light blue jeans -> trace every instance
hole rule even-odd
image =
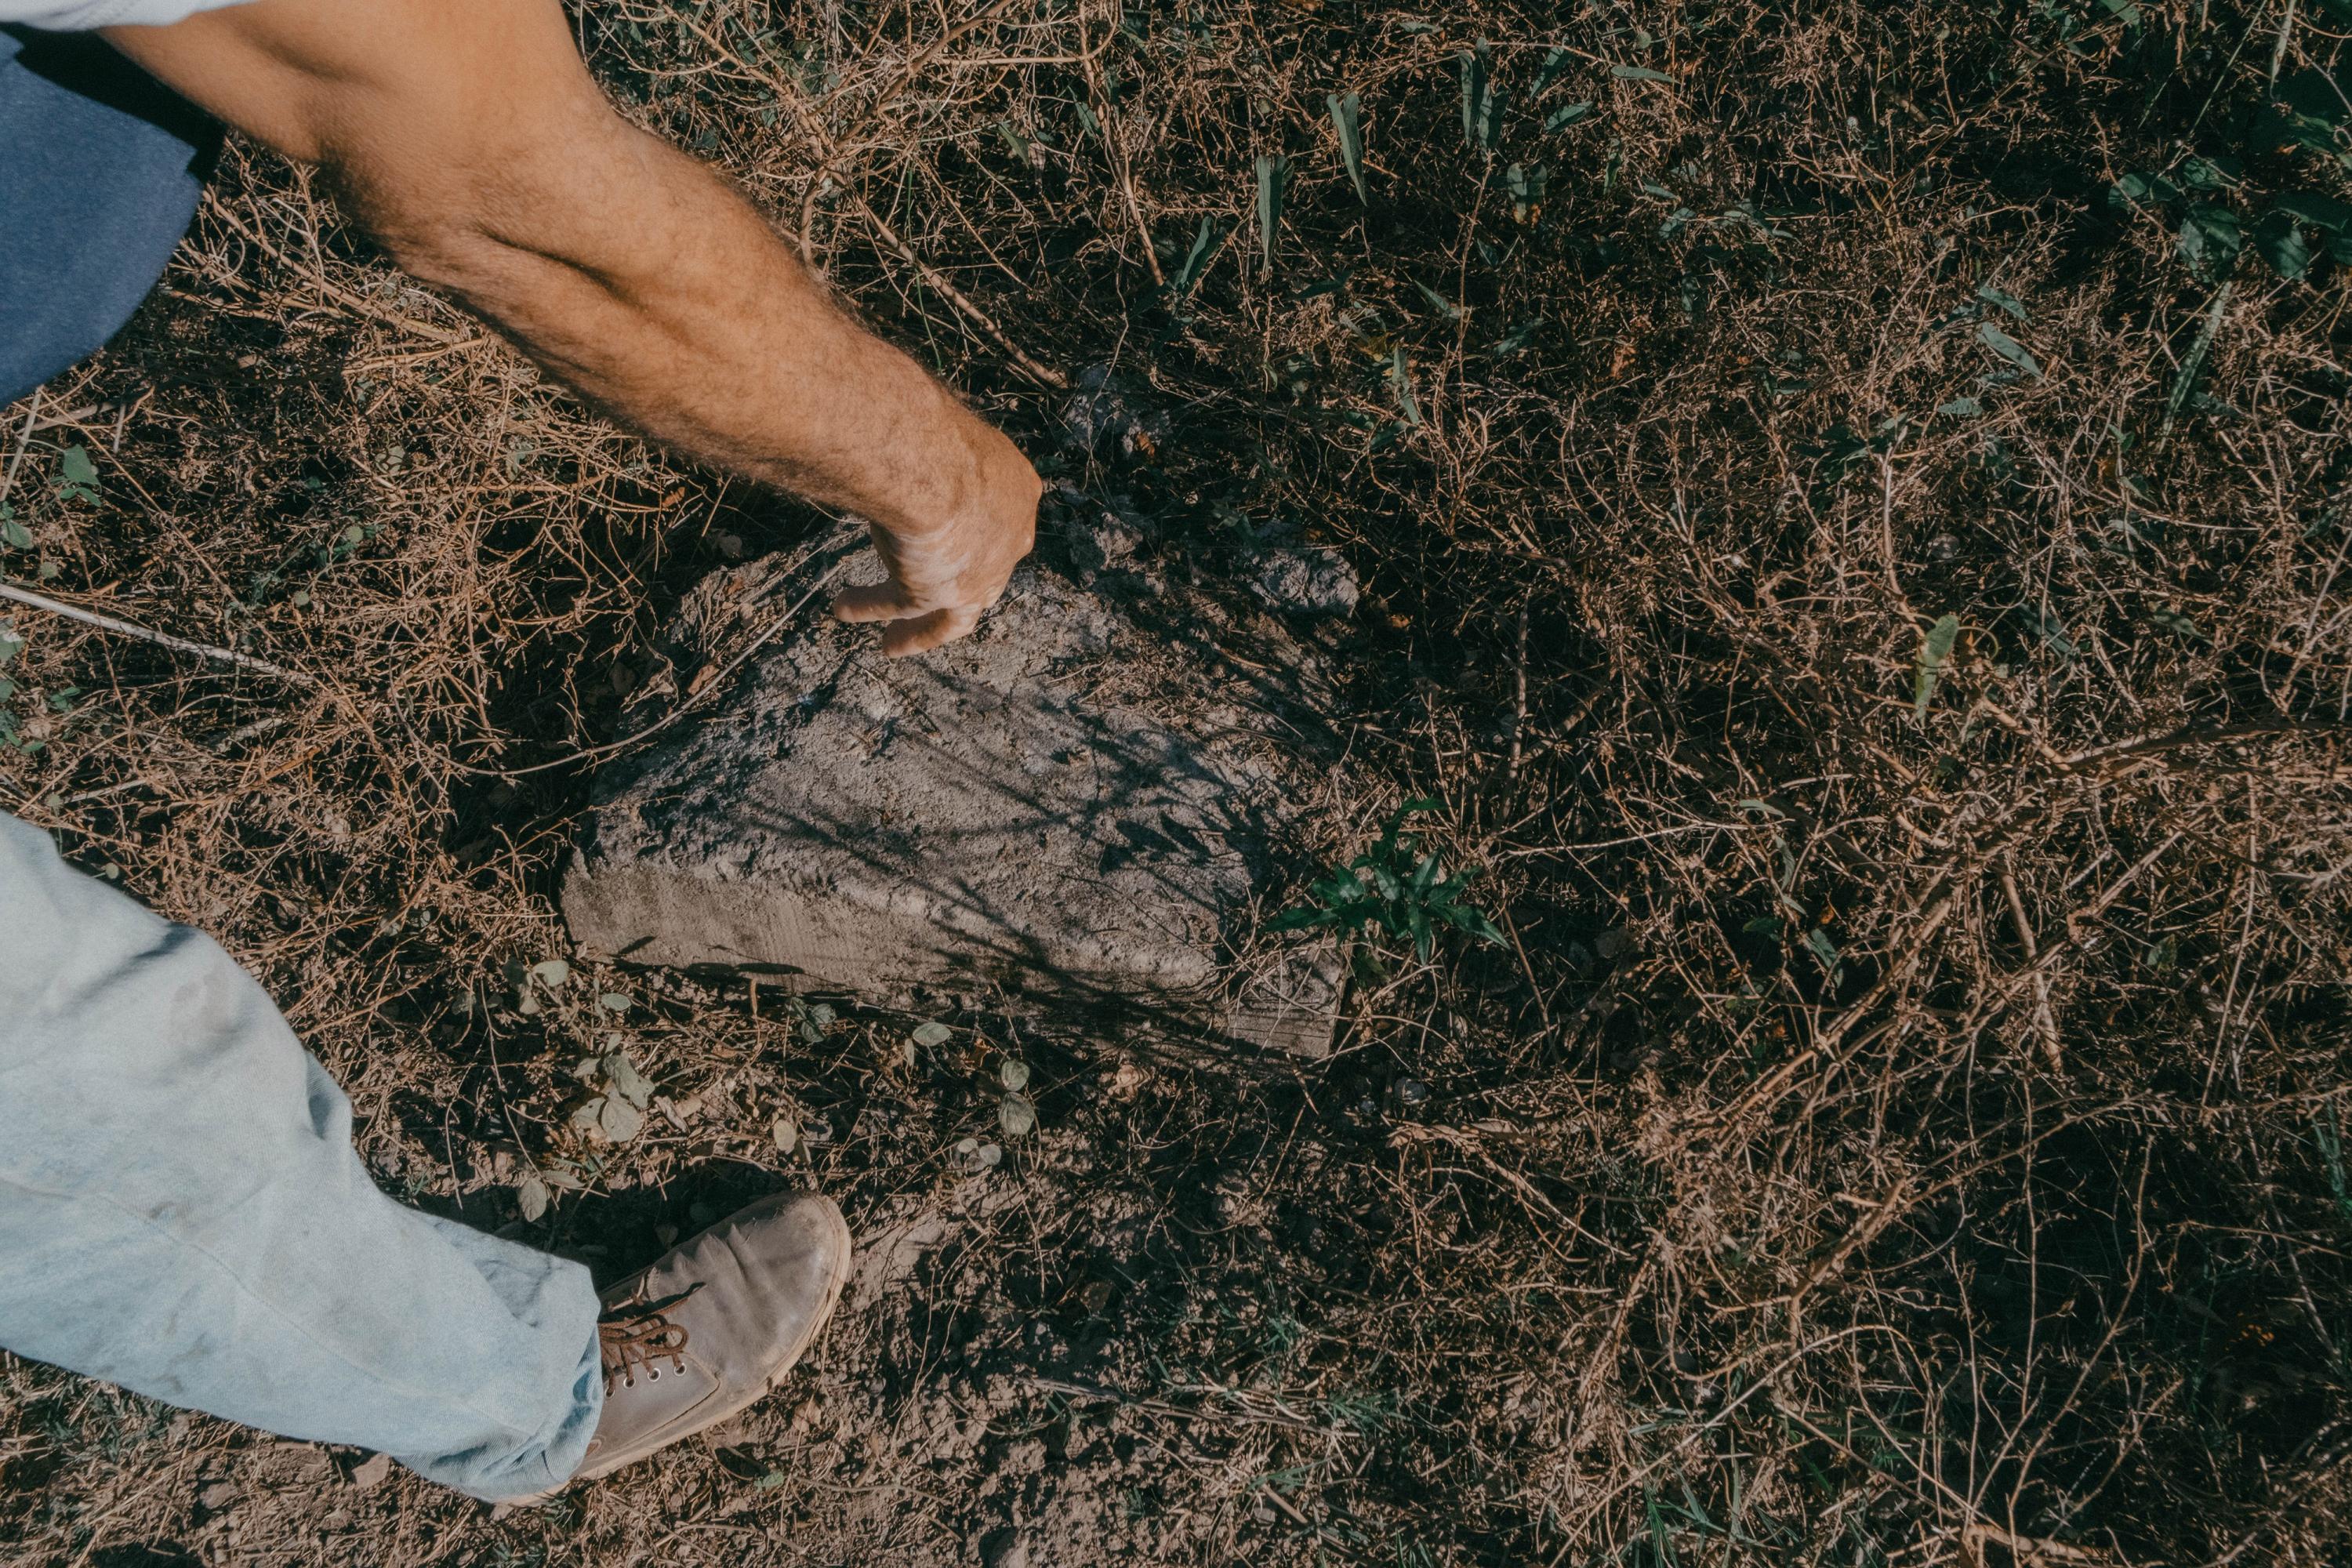
[[[112,887],[65,865],[45,832],[0,813],[0,1347],[163,1400],[298,1438],[352,1444],[386,1453],[431,1479],[486,1500],[523,1496],[562,1482],[577,1468],[603,1405],[594,1291],[584,1268],[397,1205],[376,1188],[352,1146],[350,1104],[256,984],[209,937],[156,916]]]

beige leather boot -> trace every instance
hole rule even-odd
[[[602,1416],[574,1480],[598,1478],[735,1415],[765,1395],[795,1363],[833,1310],[851,1265],[852,1237],[837,1207],[822,1194],[781,1194],[754,1203],[670,1251],[649,1268],[604,1293],[607,1310],[599,1325],[606,1393]]]

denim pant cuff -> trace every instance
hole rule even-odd
[[[257,985],[215,943],[64,864],[43,832],[3,814],[0,820],[0,1347],[157,1398],[298,1438],[349,1443],[390,1454],[433,1480],[483,1498],[520,1497],[561,1482],[580,1464],[602,1406],[595,1292],[584,1267],[397,1204],[376,1187],[351,1144],[351,1105]]]

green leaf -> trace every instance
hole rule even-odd
[[[2018,299],[1988,281],[1979,285],[1975,291],[1976,298],[2008,312],[2022,322],[2029,319],[2026,310]]]
[[[550,958],[531,965],[529,973],[538,981],[551,988],[558,988],[567,983],[571,973],[569,964],[562,958]]]
[[[1260,154],[1255,161],[1257,195],[1256,214],[1264,265],[1269,275],[1275,270],[1276,245],[1287,174],[1287,160],[1271,154]]]
[[[2337,127],[2352,119],[2352,107],[2347,107],[2347,94],[2335,77],[2323,68],[2312,68],[2298,71],[2278,82],[2273,91],[2277,101],[2294,115],[2322,127]]]
[[[2299,225],[2285,212],[2274,210],[2263,217],[2255,233],[2255,248],[2280,277],[2290,281],[2300,281],[2307,275],[2315,254]]]
[[[1646,67],[1619,64],[1611,66],[1612,77],[1621,79],[1660,82],[1671,84],[1675,79],[1664,72]]]
[[[2225,281],[2217,290],[2199,331],[2174,379],[2159,436],[2168,436],[2181,413],[2188,407],[2234,285]]]
[[[603,1008],[614,1013],[625,1013],[633,1005],[632,999],[625,994],[611,992],[599,994],[598,1002]]]
[[[1007,1091],[1017,1092],[1024,1089],[1030,1080],[1031,1070],[1027,1063],[1020,1059],[1008,1058],[1000,1064],[998,1075],[1001,1085]]]
[[[53,489],[63,502],[96,502],[103,499],[95,466],[87,449],[79,444],[66,448],[60,456],[58,477]]]
[[[1413,286],[1431,305],[1448,320],[1461,321],[1466,313],[1464,307],[1450,300],[1418,279],[1412,279]]]
[[[1509,945],[1508,938],[1500,927],[1485,912],[1472,908],[1455,905],[1447,907],[1441,911],[1450,924],[1495,945]]]
[[[1543,323],[1541,317],[1530,317],[1517,323],[1487,351],[1490,357],[1497,359],[1507,358],[1524,351],[1534,339]]]
[[[1015,1092],[1007,1092],[999,1102],[998,1118],[1000,1127],[1007,1136],[1018,1137],[1030,1131],[1036,1126],[1037,1115],[1034,1103],[1027,1096]]]
[[[911,1032],[910,1037],[914,1044],[924,1048],[934,1048],[945,1044],[952,1037],[953,1030],[949,1025],[936,1020],[924,1023]]]
[[[2072,659],[2077,656],[2079,649],[2069,635],[2063,622],[2050,606],[2045,603],[2034,609],[2032,624],[2037,634],[2062,659]]]
[[[1327,95],[1327,103],[1339,142],[1343,163],[1361,204],[1369,207],[1369,199],[1363,168],[1363,144],[1361,130],[1360,96],[1357,92]]]
[[[547,1213],[551,1202],[551,1193],[546,1181],[535,1170],[525,1173],[516,1186],[517,1201],[521,1218],[527,1223],[535,1223]]]
[[[1566,47],[1554,47],[1548,51],[1529,90],[1529,97],[1539,96],[1571,68],[1575,58]]]
[[[1532,222],[1537,217],[1548,192],[1549,170],[1545,164],[1524,164],[1514,163],[1506,169],[1506,188],[1513,202],[1515,220],[1521,223]]]
[[[614,1050],[604,1055],[601,1064],[605,1076],[617,1095],[634,1108],[643,1110],[649,1104],[655,1089],[654,1084],[642,1073],[625,1050]]]
[[[2242,167],[2235,159],[2190,156],[2180,167],[2181,183],[2189,188],[2203,191],[2226,191],[2239,184],[2242,178]]]
[[[2273,205],[2273,212],[2285,215],[2295,222],[2330,232],[2352,232],[2352,205],[2319,192],[2300,191],[2280,195]]]
[[[1501,142],[1507,94],[1498,89],[1490,89],[1482,106],[1478,125],[1478,142],[1480,146],[1490,154],[1497,150]]]
[[[1839,953],[1834,942],[1825,929],[1815,927],[1807,933],[1806,945],[1821,962],[1834,982],[1840,972]]]
[[[1554,111],[1544,121],[1542,128],[1547,134],[1559,132],[1587,117],[1594,108],[1593,102],[1587,100],[1569,104]]]
[[[1461,122],[1465,143],[1476,144],[1480,123],[1489,99],[1487,81],[1488,63],[1488,47],[1482,41],[1475,50],[1463,52],[1458,57],[1461,88]]]
[[[22,550],[33,548],[35,542],[33,536],[21,521],[12,517],[0,521],[0,541],[13,548]]]
[[[2031,352],[1990,321],[1979,322],[1977,335],[1979,340],[2002,358],[2021,369],[2033,378],[2040,379],[2042,375],[2042,367]]]
[[[1201,220],[1197,234],[1187,256],[1169,280],[1169,290],[1171,296],[1180,300],[1189,295],[1197,284],[1221,243],[1221,237],[1214,234],[1212,217],[1204,216]]]
[[[1423,414],[1413,389],[1405,348],[1400,343],[1393,348],[1391,375],[1400,409],[1408,424],[1416,428],[1423,424]]]
[[[2183,218],[2177,241],[2180,256],[2200,277],[2218,279],[2227,276],[2235,265],[2243,243],[2242,230],[2237,216],[2228,208],[2210,204],[2200,204],[2190,207]]]
[[[2181,191],[2169,181],[2158,175],[2127,173],[2114,183],[2109,191],[2109,203],[2123,211],[2158,212],[2179,198]]]
[[[1955,615],[1947,614],[1935,622],[1923,637],[1915,675],[1915,718],[1923,723],[1939,679],[1941,671],[1955,644],[1959,629],[1959,620]]]
[[[643,1114],[636,1107],[617,1093],[604,1097],[597,1115],[597,1127],[608,1140],[616,1143],[627,1142],[636,1136],[643,1129]]]

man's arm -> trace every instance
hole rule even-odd
[[[511,336],[536,361],[614,416],[679,451],[867,518],[892,579],[877,588],[846,590],[835,607],[845,620],[886,621],[885,651],[916,652],[969,632],[1032,542],[1040,481],[1019,451],[906,357],[850,321],[736,190],[701,164],[619,119],[586,73],[556,0],[257,0],[163,28],[110,28],[108,38],[152,73],[226,121],[291,157],[329,168],[350,207],[412,275],[447,289]]]

